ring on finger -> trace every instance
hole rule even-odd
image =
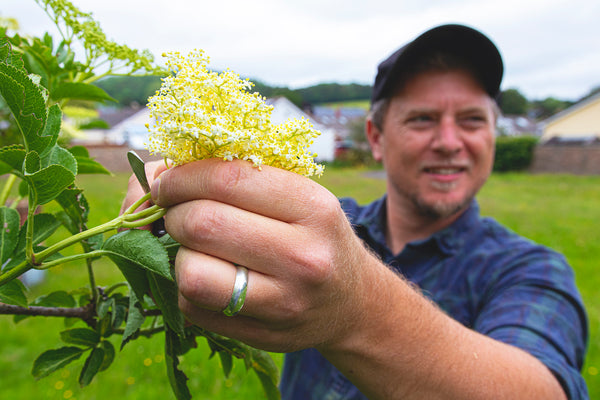
[[[223,311],[222,311],[224,315],[229,316],[234,316],[238,314],[242,308],[244,304],[246,296],[248,283],[248,269],[245,267],[240,265],[236,265],[236,273],[235,278],[234,285],[231,297],[229,302]]]

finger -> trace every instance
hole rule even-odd
[[[223,259],[233,263],[241,264],[267,274],[279,274],[281,270],[287,268],[288,261],[297,261],[283,250],[278,250],[281,246],[302,241],[302,231],[289,224],[222,203],[209,200],[197,200],[180,204],[168,209],[165,219],[166,230],[170,233],[171,237],[185,247]],[[283,260],[276,263],[272,262],[274,258]]]
[[[244,304],[239,313],[233,317],[225,316],[222,311],[230,300],[235,282],[235,265],[182,247],[178,254],[175,268],[179,291],[179,307],[188,321],[210,331],[243,341],[255,347],[270,351],[285,352],[308,346],[313,337],[306,332],[306,327],[315,327],[310,322],[312,311],[307,312],[306,304],[301,301],[302,296],[295,296],[270,277],[249,269],[247,292]]]
[[[181,247],[177,256],[175,266],[176,278],[181,296],[188,303],[188,308],[193,307],[223,315],[222,312],[226,307],[232,297],[236,274],[236,266],[229,262],[185,248]],[[247,292],[244,305],[237,316],[244,316],[271,322],[282,321],[290,317],[290,310],[286,308],[285,295],[272,278],[259,272],[249,269],[248,273]]]
[[[167,207],[195,199],[209,199],[230,204],[239,208],[287,222],[293,222],[311,217],[320,206],[316,200],[323,199],[336,202],[335,197],[313,181],[294,173],[273,167],[263,166],[260,170],[248,162],[236,160],[229,162],[215,159],[197,161],[170,169],[162,174],[152,187],[154,203]],[[323,196],[323,192],[330,194]]]
[[[129,179],[128,184],[127,192],[122,204],[121,208],[120,213],[121,214],[142,197],[146,194],[145,193],[135,175],[132,174]],[[139,210],[147,208],[151,204],[148,202],[146,202],[138,208]]]

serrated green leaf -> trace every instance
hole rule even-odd
[[[149,281],[153,299],[161,311],[165,323],[175,332],[180,335],[184,336],[184,326],[185,320],[178,306],[178,292],[176,284],[173,280],[166,279],[154,273],[148,272],[148,281]]]
[[[75,307],[76,303],[74,297],[70,294],[64,291],[56,291],[46,295],[40,296],[30,303],[30,306],[55,307]],[[15,323],[17,323],[30,317],[26,315],[15,315],[13,319]],[[79,321],[79,319],[74,319],[75,321]]]
[[[55,100],[59,100],[67,98],[72,99],[95,101],[102,101],[107,100],[116,102],[116,100],[109,95],[104,90],[97,86],[81,82],[66,82],[57,87],[51,94],[51,97]]]
[[[65,292],[67,291],[59,290],[39,297],[32,302],[31,305],[47,307],[75,307],[76,303],[75,299],[72,294]]]
[[[252,368],[265,374],[270,377],[270,378],[275,385],[278,383],[279,377],[279,371],[277,366],[268,352],[254,348],[250,347],[251,351],[253,363],[252,364]]]
[[[54,148],[57,144],[58,138],[60,133],[63,115],[61,110],[58,104],[54,104],[48,108],[47,119],[42,135],[44,137],[50,138],[46,147],[41,154],[44,155],[48,149]]]
[[[101,300],[98,305],[97,308],[97,315],[98,319],[104,319],[108,314],[113,303],[114,303],[114,299],[108,299],[106,300]]]
[[[134,291],[130,289],[129,300],[129,305],[127,317],[126,324],[122,338],[121,347],[120,345],[121,350],[137,332],[138,332],[145,320],[145,317],[143,313],[143,308]]]
[[[29,192],[29,186],[27,182],[23,180],[21,180],[21,181],[18,188],[19,196],[23,198],[25,198],[28,196]]]
[[[18,174],[16,175],[21,175],[21,173],[26,154],[24,146],[20,145],[10,145],[0,149],[0,175],[12,172]]]
[[[252,358],[252,368],[260,380],[267,399],[272,400],[279,400],[281,396],[278,386],[279,376],[279,371],[275,363],[269,354],[262,350],[251,348]]]
[[[115,349],[111,342],[106,340],[103,340],[100,344],[100,349],[101,347],[104,351],[104,358],[99,370],[100,372],[106,370],[106,368],[107,370],[114,360],[116,354]]]
[[[115,257],[111,259],[119,269],[123,275],[138,299],[141,298],[143,299],[145,295],[150,293],[150,285],[147,276],[147,271],[136,264],[124,258],[119,257]]]
[[[187,385],[187,376],[179,368],[179,356],[180,348],[179,337],[176,333],[169,329],[167,329],[165,333],[165,359],[167,367],[167,374],[173,392],[178,400],[187,400],[191,399],[191,394]]]
[[[23,284],[20,280],[15,279],[1,286],[0,287],[0,301],[7,304],[19,306],[24,307],[28,306],[27,298],[25,294],[25,288]]]
[[[74,328],[60,332],[61,340],[68,344],[72,344],[77,345],[88,347],[93,347],[97,345],[100,341],[100,335],[94,330],[87,328]]]
[[[164,247],[167,252],[170,262],[174,262],[176,255],[178,251],[181,246],[181,244],[177,242],[173,239],[171,237],[168,233],[158,238],[159,241],[163,247]]]
[[[75,157],[88,158],[90,158],[90,155],[88,150],[85,146],[77,145],[69,148],[68,147],[68,151]]]
[[[109,299],[100,302],[98,309],[98,319],[104,319],[110,311],[110,322],[113,329],[117,329],[123,322],[126,314],[127,308],[122,302],[118,301],[116,297],[110,297]],[[107,333],[111,333],[108,330]]]
[[[67,219],[61,217],[61,221],[66,228],[73,234],[76,234],[82,231],[86,225],[88,219],[89,207],[87,200],[80,189],[65,189],[56,199],[57,203],[62,207],[66,215]]]
[[[46,213],[42,213],[40,214],[35,214],[33,218],[34,234],[32,240],[32,245],[37,245],[49,237],[61,226],[61,222],[56,219],[54,215]],[[15,255],[25,251],[26,243],[26,236],[29,223],[27,219],[20,230],[18,243],[15,249]]]
[[[26,155],[24,160],[23,169],[25,176],[29,175],[33,175],[41,169],[41,159],[37,151],[29,151]]]
[[[23,59],[22,61],[21,52],[15,51],[10,43],[9,39],[6,35],[6,28],[3,28],[0,34],[0,62],[6,63],[6,64],[14,66],[19,69],[24,68]],[[20,39],[20,37],[15,33],[15,39]]]
[[[72,346],[68,346],[57,349],[49,350],[41,354],[34,362],[32,370],[32,375],[38,379],[42,378],[78,359],[87,350]]]
[[[17,246],[19,237],[20,219],[18,211],[5,207],[0,207],[0,265],[2,265],[6,262]]]
[[[24,69],[17,68],[11,65],[0,63],[0,80],[3,84],[0,87],[0,91],[17,122],[23,136],[27,151],[36,151],[40,153],[51,143],[52,138],[40,136],[46,123],[47,113],[44,96],[41,87],[33,82]]]
[[[112,173],[108,170],[101,164],[91,158],[87,158],[81,157],[76,156],[75,158],[77,162],[78,168],[78,174],[99,174],[112,175]]]
[[[79,378],[79,382],[81,387],[89,385],[94,377],[100,370],[103,364],[105,357],[105,352],[103,348],[98,347],[93,349],[87,358],[81,371]]]
[[[218,351],[217,354],[218,354],[221,361],[222,366],[225,377],[228,378],[233,366],[233,362],[232,355],[229,353],[225,351]]]
[[[257,370],[254,370],[261,383],[265,395],[268,400],[281,400],[281,394],[279,390],[277,385],[273,383],[271,377],[264,373]]]
[[[75,175],[68,169],[60,165],[51,165],[42,169],[35,173],[25,175],[23,179],[26,181],[30,189],[30,199],[33,199],[36,205],[43,205],[53,200],[60,195],[62,191],[74,183]]]
[[[148,231],[135,229],[133,230],[123,231],[108,238],[103,245],[103,250],[110,252],[109,256],[121,270],[135,268],[142,268],[153,272],[169,280],[172,280],[168,255],[166,251],[157,239]],[[139,293],[136,294],[140,297]]]
[[[47,167],[53,165],[58,165],[62,166],[71,172],[76,177],[78,170],[77,162],[74,156],[67,150],[57,145],[56,145],[44,153],[42,160],[42,167]]]

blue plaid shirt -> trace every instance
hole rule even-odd
[[[580,373],[587,344],[587,318],[579,293],[575,286],[573,272],[562,255],[519,236],[489,218],[481,218],[475,200],[467,211],[450,226],[427,239],[407,244],[400,254],[392,254],[385,241],[386,196],[362,208],[353,199],[342,199],[341,203],[357,233],[387,264],[400,272],[409,280],[418,285],[424,295],[435,301],[442,310],[465,326],[499,341],[519,347],[536,357],[548,367],[558,379],[570,399],[588,399],[587,387]],[[312,348],[286,355],[280,388],[284,400],[302,400],[367,399],[338,370]]]

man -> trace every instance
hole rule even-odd
[[[165,171],[152,185],[153,202],[169,208],[165,228],[182,246],[175,262],[180,293],[180,308],[192,323],[270,351],[287,352],[281,385],[283,399],[584,399],[588,393],[580,373],[587,337],[586,316],[569,267],[561,256],[513,234],[489,219],[480,219],[474,197],[492,170],[496,106],[503,68],[499,52],[489,39],[469,27],[450,25],[431,29],[381,63],[375,83],[367,133],[375,158],[382,161],[387,174],[387,196],[363,208],[347,198],[340,202],[317,183],[288,172],[266,167],[259,171],[245,162],[200,161]],[[127,198],[138,198],[141,190],[133,184]],[[238,283],[247,284],[247,297],[241,297]],[[250,272],[244,277],[240,264]]]

